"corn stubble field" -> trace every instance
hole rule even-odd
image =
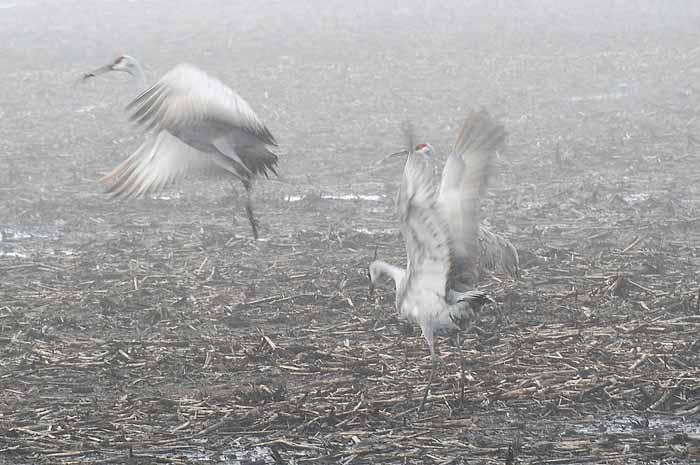
[[[444,2],[231,2],[89,2],[43,0],[0,4],[0,233],[0,460],[5,463],[187,463],[682,464],[700,459],[700,290],[698,283],[700,108],[700,6],[690,3],[584,1],[565,7],[554,1]],[[466,112],[483,105],[505,125],[510,135],[483,203],[483,220],[511,239],[521,253],[522,280],[488,275],[480,287],[498,300],[463,339],[467,377],[464,403],[459,402],[459,358],[448,339],[441,340],[442,363],[425,412],[415,413],[431,365],[428,350],[418,331],[406,336],[395,314],[391,283],[368,296],[367,268],[376,247],[380,258],[405,265],[405,254],[392,204],[403,168],[401,161],[377,162],[402,147],[401,123],[411,118],[418,139],[431,142],[444,159]],[[159,196],[121,201],[108,198],[96,180],[137,147],[142,136],[128,124],[123,108],[137,90],[124,76],[108,76],[74,87],[79,75],[121,54],[130,53],[144,62],[151,83],[179,61],[192,62],[225,81],[247,99],[280,142],[280,179],[255,184],[262,239],[253,242],[239,195],[223,180],[189,179]]]

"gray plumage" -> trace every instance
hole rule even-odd
[[[256,239],[258,235],[250,194],[253,180],[260,175],[277,174],[275,168],[279,158],[267,148],[278,145],[275,138],[246,101],[222,82],[191,65],[180,63],[149,88],[139,94],[126,108],[131,112],[130,120],[151,133],[137,150],[101,180],[109,192],[116,196],[139,196],[160,191],[187,173],[197,172],[222,174],[241,180],[247,192],[246,210]],[[125,54],[110,64],[85,75],[85,79],[110,71],[122,71],[142,79],[143,72],[137,60]]]
[[[514,246],[508,239],[501,235],[492,231],[482,224],[479,229],[478,236],[479,252],[478,275],[480,278],[486,270],[500,274],[504,274],[514,278],[520,278],[520,273],[519,256],[517,250]]]
[[[429,346],[433,367],[423,400],[425,401],[437,360],[434,344],[435,333],[442,330],[461,330],[473,320],[473,310],[492,299],[479,291],[471,290],[479,263],[479,218],[480,198],[486,188],[492,156],[505,140],[505,129],[493,121],[485,110],[468,115],[464,122],[453,151],[447,159],[442,175],[439,191],[435,189],[432,167],[432,148],[426,144],[419,144],[408,156],[397,200],[397,207],[407,255],[407,269],[403,270],[380,260],[373,261],[370,266],[370,277],[373,285],[382,274],[389,274],[396,283],[396,307],[400,317],[418,325]]]

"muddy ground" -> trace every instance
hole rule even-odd
[[[700,287],[698,283],[700,204],[700,110],[700,6],[689,3],[587,1],[567,8],[554,1],[445,3],[393,2],[169,2],[157,0],[125,2],[26,1],[0,3],[0,233],[0,460],[4,463],[196,463],[679,464],[700,460]],[[430,367],[428,349],[417,331],[406,337],[394,315],[391,284],[368,297],[367,267],[376,246],[380,257],[403,265],[405,256],[392,205],[402,165],[376,162],[402,146],[401,122],[412,118],[418,135],[446,154],[464,114],[483,104],[509,129],[509,139],[484,203],[483,220],[512,240],[521,253],[522,280],[489,275],[480,286],[498,301],[462,342],[467,359],[465,401],[459,403],[459,357],[448,339],[440,341],[443,362],[426,411],[415,413]],[[80,74],[126,51],[144,61],[151,82],[181,60],[193,62],[232,85],[249,101],[280,141],[280,179],[258,182],[255,191],[263,238],[253,241],[241,204],[226,180],[189,180],[157,197],[116,202],[105,195],[96,180],[139,145],[140,136],[121,111],[137,90],[124,76],[110,76],[73,88]]]

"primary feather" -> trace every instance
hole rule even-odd
[[[462,126],[453,150],[446,161],[443,171],[438,198],[439,206],[447,222],[449,234],[453,241],[452,248],[453,254],[451,280],[451,286],[460,289],[475,286],[478,280],[480,256],[479,240],[480,226],[479,219],[480,199],[486,188],[490,171],[492,155],[505,141],[505,131],[502,126],[495,124],[484,110],[469,115]]]

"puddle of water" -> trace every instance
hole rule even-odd
[[[383,196],[378,194],[346,194],[344,195],[324,195],[320,196],[324,199],[339,200],[359,200],[372,201],[376,202],[381,200]]]
[[[63,255],[70,256],[79,254],[76,250],[68,248],[52,248],[49,243],[58,240],[60,235],[58,231],[55,227],[43,226],[38,226],[30,231],[6,226],[0,227],[0,258],[16,258],[25,259],[37,255]]]
[[[221,453],[220,458],[226,462],[235,465],[246,463],[275,463],[271,450],[267,447],[257,446],[249,450],[226,450]]]
[[[194,463],[222,463],[227,465],[260,464],[274,464],[275,462],[271,450],[267,447],[257,446],[251,449],[226,449],[218,453],[209,453],[201,451],[189,450],[180,450],[180,455],[185,456],[189,462]]]
[[[373,202],[377,202],[382,200],[385,196],[380,194],[323,194],[319,197],[324,200],[360,200]],[[306,198],[306,195],[302,196],[296,195],[290,195],[285,197],[285,200],[289,202],[297,202],[302,200]]]
[[[620,99],[630,95],[629,93],[623,92],[613,92],[611,93],[597,94],[581,96],[572,96],[566,99],[570,102],[600,101],[613,100]]]
[[[76,113],[89,113],[97,107],[96,105],[89,105],[80,108],[76,110]]]
[[[25,254],[19,252],[13,251],[6,251],[0,250],[0,258],[27,258],[29,257]]]
[[[170,452],[165,452],[158,455],[162,458],[177,458],[181,460],[185,458],[188,463],[219,463],[227,465],[262,464],[274,464],[275,462],[271,450],[267,447],[258,446],[248,449],[243,447],[215,452],[216,451],[197,450],[194,445],[192,448],[186,448],[178,449],[176,453]],[[84,454],[75,462],[84,463],[94,463],[97,455],[88,454]],[[134,449],[134,454],[138,457],[139,451]]]
[[[646,193],[635,193],[631,194],[627,194],[622,196],[623,199],[626,203],[630,204],[634,204],[642,202],[647,200],[650,198],[650,194]]]
[[[168,195],[163,195],[155,196],[154,199],[161,200],[169,201],[170,200],[176,200],[181,198],[181,194],[179,192],[174,194]]]
[[[357,228],[352,230],[355,232],[371,235],[386,234],[393,234],[399,231],[399,229],[397,228],[385,228],[376,230],[370,230],[366,228],[362,227],[364,228]]]
[[[58,234],[56,227],[45,226],[43,227],[38,227],[34,230],[30,232],[30,231],[19,229],[14,229],[10,227],[0,227],[0,242],[6,242],[19,241],[29,239],[47,239],[52,237],[56,238]]]
[[[34,237],[32,234],[25,231],[14,230],[7,228],[2,228],[0,231],[0,242],[17,241],[17,240],[28,239]]]
[[[528,210],[537,210],[541,209],[546,206],[544,202],[536,201],[525,201],[521,203],[521,208]]]
[[[6,243],[0,250],[0,258],[22,258],[20,259],[28,258],[28,255],[15,249],[18,245],[12,243],[28,239],[34,237],[31,233],[24,231],[11,229],[4,227],[0,229],[0,244]]]
[[[671,436],[680,433],[692,434],[700,432],[700,426],[691,422],[686,421],[681,418],[660,416],[661,417],[644,417],[637,415],[631,414],[626,416],[612,416],[600,418],[589,424],[575,428],[578,433],[587,434],[599,434],[603,431],[610,434],[620,434],[643,430],[658,432],[661,435],[667,435]],[[645,423],[648,419],[648,425]]]

